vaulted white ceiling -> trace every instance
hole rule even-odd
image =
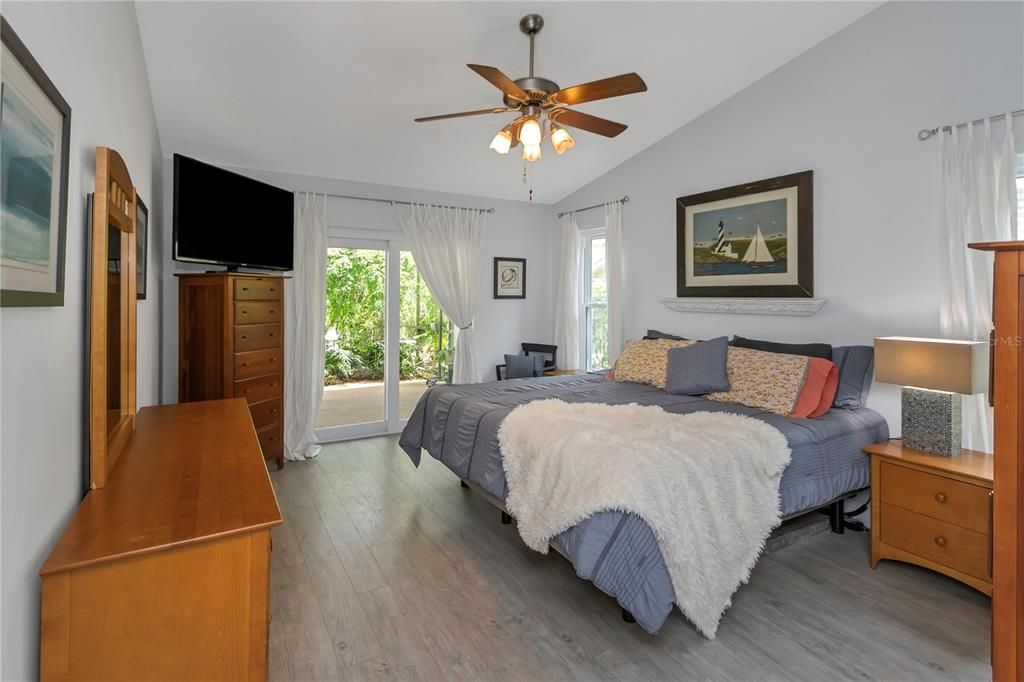
[[[469,62],[496,66],[514,79],[528,74],[528,40],[517,28],[522,14],[542,13],[546,24],[537,39],[536,75],[552,79],[563,87],[634,70],[649,85],[646,93],[580,105],[579,110],[628,124],[629,129],[613,140],[576,130],[577,147],[559,157],[546,145],[542,161],[530,165],[535,202],[553,203],[607,171],[873,9],[878,3],[842,2],[714,2],[668,3],[612,2],[457,3],[143,2],[136,6],[164,154],[181,153],[220,164],[518,200],[526,199],[521,160],[514,153],[502,158],[486,148],[493,136],[513,115],[506,114],[415,124],[414,117],[502,105],[500,92],[464,65]]]

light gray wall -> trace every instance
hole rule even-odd
[[[138,305],[138,405],[158,403],[160,301],[158,296],[161,235],[161,157],[160,148],[134,8],[131,3],[27,3],[7,1],[2,12],[72,108],[65,305],[60,308],[0,309],[0,508],[2,535],[0,614],[2,628],[0,676],[5,680],[30,679],[38,675],[39,591],[38,569],[83,494],[82,464],[85,453],[84,431],[86,195],[94,190],[95,147],[108,145],[124,157],[139,193],[151,210],[149,298]]]
[[[650,326],[696,338],[732,334],[786,341],[819,341],[868,344],[878,335],[937,335],[939,303],[939,140],[917,141],[918,129],[1019,109],[1024,105],[1024,3],[891,3],[889,2],[557,204],[556,211],[630,195],[624,214],[625,289],[627,338],[635,338]],[[815,295],[829,299],[824,309],[811,318],[669,312],[659,300],[676,295],[676,197],[808,169],[815,172]],[[897,387],[876,385],[869,403],[884,413],[898,434]],[[581,215],[582,228],[604,218],[600,210]],[[1024,140],[1024,131],[1018,118],[1018,143]]]
[[[478,306],[474,328],[481,381],[488,381],[494,378],[494,365],[503,362],[503,354],[517,352],[521,341],[548,343],[552,341],[553,300],[551,296],[552,262],[555,234],[550,222],[551,206],[503,200],[257,170],[232,168],[236,172],[294,191],[308,191],[486,208],[494,206],[495,212],[488,216],[485,245],[485,258],[478,281]],[[328,222],[332,232],[339,230],[366,238],[400,238],[400,229],[392,206],[373,202],[331,199],[328,205]],[[163,402],[177,401],[178,290],[174,272],[203,271],[209,267],[171,261],[171,230],[164,234],[164,250],[167,255],[164,295]],[[525,300],[493,300],[493,258],[498,256],[527,258],[527,296]],[[166,197],[172,197],[173,167],[171,159],[165,159],[164,178]],[[170,226],[172,206],[169,200],[165,209],[165,223]],[[170,156],[174,149],[165,150]]]

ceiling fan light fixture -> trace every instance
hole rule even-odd
[[[552,122],[550,136],[551,142],[557,154],[561,155],[567,150],[575,146],[575,142],[573,138],[566,129]]]
[[[535,144],[524,144],[522,157],[525,161],[532,162],[538,161],[541,159],[542,155],[540,143],[539,142]]]
[[[519,134],[519,140],[525,147],[530,146],[539,146],[542,139],[542,133],[540,125],[536,118],[530,116],[521,126]]]
[[[502,155],[508,154],[512,144],[511,126],[507,126],[497,133],[489,146],[489,148]]]

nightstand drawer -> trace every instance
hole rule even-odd
[[[989,536],[888,504],[881,503],[880,538],[883,544],[898,548],[956,570],[984,580],[990,580]]]
[[[893,505],[981,533],[990,533],[990,489],[906,467],[883,462],[880,466],[881,502]]]

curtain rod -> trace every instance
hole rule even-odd
[[[982,123],[987,119],[981,118],[969,122],[965,122],[937,127],[929,129],[923,129],[918,132],[917,136],[920,141],[924,141],[941,132],[952,132],[953,128],[963,126],[969,123]],[[1024,109],[1019,109],[1008,113],[1012,116],[1016,116],[1024,114]],[[992,119],[997,119],[1005,114],[997,114],[988,118]]]
[[[380,198],[349,195],[326,193],[326,196],[335,198],[355,200],[392,204],[412,205],[419,202],[413,202],[401,200],[384,199]],[[427,202],[429,206],[479,211],[492,214],[496,211],[493,207],[484,209],[469,207],[440,204],[435,204]]]
[[[567,211],[559,212],[555,217],[560,218],[569,213],[576,213],[590,210],[602,207],[607,203],[627,203],[630,199],[628,195],[622,196],[622,198],[608,202],[593,205],[571,211]]]

